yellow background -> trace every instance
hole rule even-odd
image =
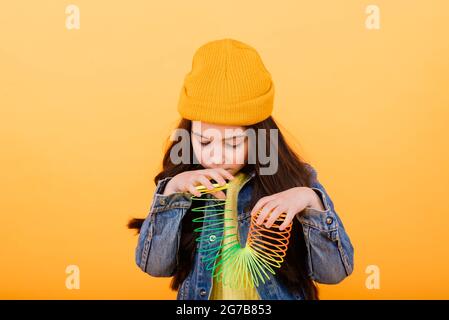
[[[113,298],[175,298],[176,293],[168,290],[169,279],[151,277],[139,270],[133,261],[137,237],[124,226],[131,216],[145,217],[149,209],[154,186],[152,179],[158,171],[165,139],[177,121],[176,104],[184,75],[190,70],[193,54],[199,46],[211,40],[229,37],[248,43],[258,50],[275,81],[276,91],[274,116],[299,143],[301,154],[318,169],[319,178],[330,194],[355,246],[355,270],[353,275],[338,286],[320,285],[322,298],[362,299],[425,298],[449,298],[449,258],[447,246],[449,239],[449,151],[447,122],[449,118],[449,1],[235,1],[3,1],[0,12],[0,298],[72,299]],[[381,16],[381,30],[365,29],[365,7],[370,4],[379,5]],[[71,2],[81,9],[81,30],[67,30],[65,8]],[[81,286],[80,290],[67,290],[65,268],[71,264],[80,266]],[[381,289],[369,291],[365,285],[367,265],[379,265]]]

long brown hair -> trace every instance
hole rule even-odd
[[[261,164],[256,156],[255,164],[246,164],[242,171],[254,171],[256,176],[252,179],[253,189],[250,203],[247,209],[252,208],[260,198],[269,195],[283,191],[293,187],[304,186],[310,187],[311,181],[311,172],[306,168],[306,164],[294,150],[289,146],[273,118],[269,117],[264,121],[245,127],[254,129],[257,133],[258,129],[264,129],[268,132],[272,129],[278,129],[278,140],[277,144],[278,160],[278,169],[273,175],[260,175]],[[307,299],[318,299],[318,289],[307,273],[307,251],[301,224],[294,218],[289,245],[285,259],[277,274],[278,278],[291,290],[298,291],[303,289]],[[177,290],[191,270],[195,254],[195,242],[192,219],[188,216],[193,214],[190,209],[182,221],[182,229],[179,251],[179,262],[170,285],[171,289]],[[155,183],[166,177],[172,177],[184,171],[203,169],[200,164],[195,164],[192,158],[188,164],[173,164],[170,157],[171,148],[179,141],[172,141],[169,145],[163,159],[162,170],[154,179]],[[144,219],[131,219],[128,224],[128,228],[140,229]],[[179,129],[191,130],[191,120],[182,119],[178,125]],[[268,152],[270,145],[270,135],[266,134],[266,147]],[[190,156],[194,157],[191,142],[190,144]],[[256,149],[258,147],[256,138]]]

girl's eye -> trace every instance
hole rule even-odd
[[[240,143],[236,143],[232,144],[233,143],[227,143],[226,145],[230,147],[235,148],[239,146],[240,144],[241,146],[241,141]]]
[[[234,148],[236,148],[242,144],[245,140],[246,139],[241,139],[235,138],[233,139],[227,143],[226,142],[226,146]]]
[[[206,145],[210,144],[210,141],[205,141],[207,142],[200,141],[200,143],[202,146],[206,146]]]

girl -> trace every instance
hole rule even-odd
[[[353,272],[353,247],[330,197],[318,180],[315,169],[300,159],[288,145],[271,115],[273,107],[274,87],[271,77],[258,54],[252,47],[233,39],[223,39],[210,42],[199,48],[194,56],[191,72],[186,76],[179,100],[178,110],[182,117],[177,129],[187,133],[187,146],[184,150],[183,161],[177,158],[181,136],[170,144],[163,159],[163,169],[155,178],[156,187],[150,212],[146,219],[132,219],[127,226],[140,230],[136,252],[136,264],[145,272],[155,277],[172,277],[171,288],[178,291],[177,299],[318,299],[318,292],[315,283],[337,284]],[[207,252],[204,248],[218,242],[217,237],[206,232],[207,228],[196,229],[194,222],[202,213],[196,209],[205,202],[198,204],[195,198],[204,198],[211,205],[215,200],[233,196],[226,189],[217,191],[214,186],[232,186],[236,203],[232,210],[240,243],[244,247],[252,223],[280,232],[291,227],[288,246],[282,264],[273,276],[256,286],[242,289],[228,288],[214,277],[213,272],[204,261]],[[260,151],[274,151],[274,170],[268,174]],[[204,186],[211,193],[201,194],[198,186]],[[247,132],[254,132],[257,138],[250,141]],[[276,135],[261,134],[275,130]],[[206,228],[210,222],[201,220]],[[196,241],[199,236],[202,241]]]

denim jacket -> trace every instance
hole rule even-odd
[[[311,187],[320,197],[325,209],[324,211],[308,207],[296,216],[302,226],[308,255],[306,259],[309,277],[318,283],[329,284],[337,284],[352,273],[354,265],[353,257],[354,249],[341,221],[334,208],[334,204],[324,188],[317,179],[317,174],[314,168],[308,165],[312,173],[313,180]],[[181,221],[191,206],[192,202],[190,193],[175,193],[168,195],[162,194],[167,183],[172,177],[169,177],[158,181],[150,211],[141,228],[137,246],[135,252],[135,260],[140,269],[152,276],[159,277],[169,277],[174,275],[178,261],[178,251],[181,235]],[[213,282],[211,270],[207,270],[206,266],[202,261],[202,250],[196,250],[192,268],[190,272],[179,288],[177,296],[177,300],[209,300]],[[259,297],[264,300],[305,300],[305,292],[300,288],[295,292],[291,292],[275,275],[256,286]],[[248,175],[241,188],[238,195],[238,231],[240,236],[241,246],[245,245],[250,222],[250,212],[243,209],[250,200],[252,188],[251,179],[255,176],[253,172]],[[210,243],[217,237],[205,237]],[[197,248],[201,249],[203,242],[197,242]]]

